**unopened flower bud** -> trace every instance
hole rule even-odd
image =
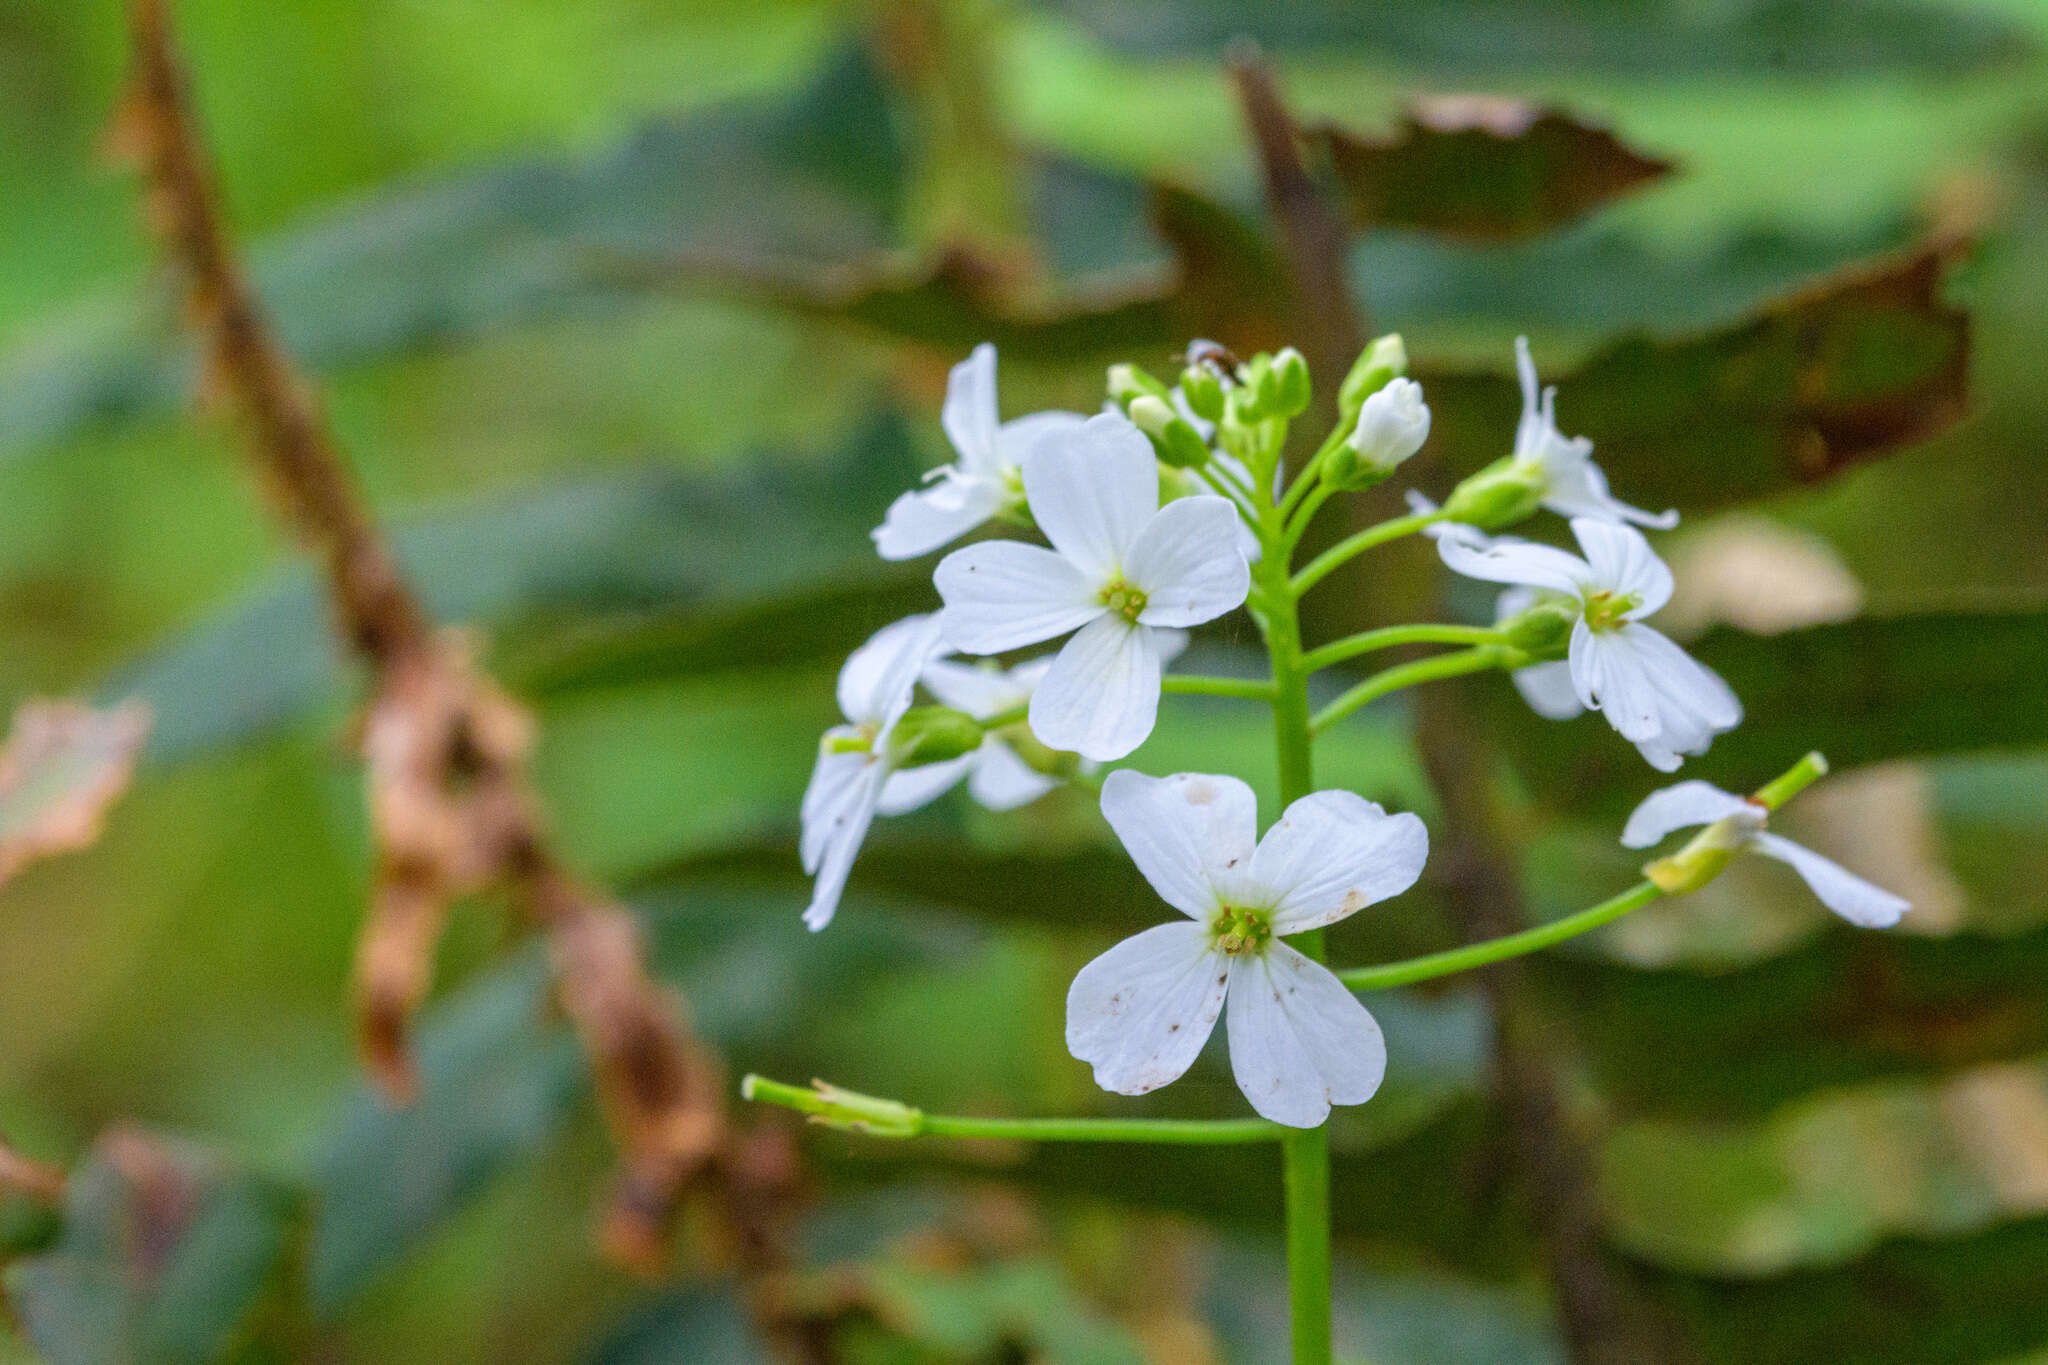
[[[1164,402],[1169,398],[1169,391],[1164,384],[1139,366],[1126,363],[1119,363],[1110,367],[1107,373],[1107,389],[1109,398],[1119,407],[1128,411],[1133,401],[1140,396],[1152,396]]]
[[[1499,623],[1499,628],[1513,648],[1537,658],[1563,657],[1573,628],[1580,616],[1580,609],[1570,602],[1542,601]]]
[[[1447,519],[1493,531],[1525,520],[1537,510],[1548,485],[1543,470],[1507,456],[1467,478],[1456,487],[1443,507]]]
[[[1311,378],[1307,362],[1298,350],[1290,346],[1283,349],[1273,357],[1271,368],[1273,393],[1267,416],[1292,417],[1306,411],[1311,399]]]
[[[962,712],[943,706],[929,705],[914,708],[904,714],[891,733],[889,746],[897,768],[915,768],[958,758],[979,748],[984,734],[981,722]]]
[[[1397,332],[1379,337],[1364,349],[1341,384],[1339,394],[1340,421],[1352,423],[1369,396],[1383,388],[1392,380],[1406,374],[1408,361],[1403,340]]]
[[[1191,411],[1205,420],[1215,422],[1222,418],[1225,406],[1225,392],[1219,375],[1212,366],[1200,362],[1188,365],[1180,377],[1180,388]]]
[[[1261,352],[1239,366],[1237,377],[1239,387],[1231,396],[1241,421],[1256,422],[1276,415],[1279,387],[1271,354]]]
[[[1394,378],[1364,400],[1351,440],[1332,453],[1323,477],[1335,487],[1355,490],[1379,483],[1421,448],[1430,430],[1431,416],[1418,383],[1405,378]]]
[[[1164,399],[1147,394],[1132,399],[1129,412],[1132,422],[1151,439],[1156,455],[1167,464],[1180,469],[1204,464],[1210,456],[1209,448],[1191,424],[1172,409]]]

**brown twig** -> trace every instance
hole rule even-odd
[[[192,323],[204,346],[206,394],[229,399],[246,429],[248,455],[277,497],[282,518],[323,560],[338,628],[374,676],[363,741],[377,860],[376,887],[358,958],[357,999],[365,1054],[387,1090],[402,1097],[415,1085],[405,1046],[406,1024],[429,985],[433,952],[451,899],[489,886],[507,885],[550,941],[562,1002],[584,1041],[629,1174],[607,1241],[649,1262],[685,1186],[714,1160],[726,1135],[716,1067],[685,1031],[675,1003],[646,975],[634,924],[624,908],[578,884],[554,856],[526,772],[531,723],[475,666],[465,638],[436,632],[353,486],[312,391],[275,340],[237,264],[219,213],[212,177],[190,116],[163,0],[134,0],[134,87],[116,132],[146,174],[148,215],[187,281]]]

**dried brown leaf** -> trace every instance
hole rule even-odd
[[[1326,123],[1306,135],[1327,151],[1354,226],[1411,228],[1464,239],[1503,240],[1532,235],[1564,224],[1671,172],[1674,163],[1630,149],[1609,131],[1561,110],[1498,96],[1454,95],[1416,100],[1392,135],[1372,138]]]
[[[104,710],[69,701],[31,701],[17,710],[5,748],[0,750],[0,885],[36,859],[89,847],[100,835],[107,811],[128,787],[151,720],[147,705],[132,700]]]

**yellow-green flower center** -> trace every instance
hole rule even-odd
[[[1109,612],[1118,615],[1135,624],[1146,606],[1148,599],[1147,594],[1119,577],[1114,579],[1103,589],[1099,600]]]
[[[1627,613],[1639,606],[1639,598],[1633,594],[1625,594],[1603,589],[1586,594],[1583,604],[1584,616],[1589,627],[1596,630],[1612,629],[1623,623]]]
[[[1226,906],[1218,912],[1210,927],[1218,950],[1230,956],[1262,952],[1271,940],[1272,934],[1269,910]]]

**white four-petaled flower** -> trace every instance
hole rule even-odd
[[[938,564],[934,581],[946,605],[940,617],[946,642],[961,652],[990,655],[1077,632],[1060,651],[1029,702],[1029,728],[1046,745],[1101,761],[1125,757],[1149,735],[1155,723],[1165,645],[1161,632],[1206,622],[1242,604],[1249,590],[1249,567],[1237,540],[1238,514],[1227,500],[1212,496],[1187,497],[1160,507],[1157,465],[1149,440],[1123,416],[1109,412],[1090,419],[1070,437],[1039,442],[1022,469],[1029,509],[1053,548],[1002,540],[981,542],[955,551]]]
[[[1004,423],[999,420],[996,380],[996,351],[984,342],[952,370],[940,421],[958,456],[958,462],[932,471],[925,487],[899,495],[872,536],[882,559],[907,560],[939,548],[1022,501],[1019,469],[1033,443],[1044,436],[1077,430],[1085,419],[1079,414],[1055,411],[1033,414]]]
[[[838,676],[837,699],[848,724],[826,731],[802,804],[800,851],[805,872],[816,877],[813,897],[804,914],[804,923],[815,932],[832,920],[848,876],[896,765],[891,749],[892,732],[909,707],[919,677],[939,649],[938,617],[929,614],[906,618],[881,629],[849,657]]]
[[[1121,1094],[1143,1094],[1177,1079],[1193,1063],[1227,1002],[1229,1054],[1237,1083],[1262,1117],[1299,1128],[1320,1125],[1332,1104],[1361,1104],[1377,1090],[1383,1075],[1386,1048],[1375,1020],[1331,971],[1280,940],[1282,936],[1325,926],[1411,887],[1427,859],[1427,831],[1413,814],[1392,815],[1349,791],[1321,791],[1294,802],[1262,839],[1257,838],[1255,797],[1249,787],[1233,777],[1184,773],[1161,779],[1118,769],[1103,784],[1102,811],[1151,886],[1187,919],[1140,932],[1095,959],[1078,974],[1068,994],[1066,1036],[1071,1053],[1092,1065],[1098,1085]]]
[[[1513,454],[1514,461],[1540,475],[1543,485],[1542,505],[1567,518],[1587,517],[1616,522],[1632,522],[1658,529],[1669,529],[1679,522],[1675,509],[1657,515],[1622,502],[1612,496],[1605,475],[1591,459],[1592,443],[1587,437],[1564,437],[1555,420],[1555,386],[1540,389],[1526,337],[1516,338],[1517,367],[1523,402]]]
[[[1723,848],[1753,852],[1789,864],[1829,909],[1859,927],[1883,928],[1895,925],[1910,907],[1909,902],[1858,877],[1822,855],[1766,830],[1768,811],[1758,802],[1721,790],[1704,781],[1689,780],[1650,794],[1631,815],[1620,839],[1627,848],[1648,848],[1676,830],[1703,825],[1713,826],[1713,843]]]
[[[1715,734],[1733,727],[1741,719],[1741,704],[1722,679],[1643,621],[1670,600],[1673,577],[1639,532],[1625,525],[1582,517],[1570,521],[1585,558],[1551,547],[1510,539],[1489,540],[1470,533],[1440,535],[1437,541],[1440,556],[1451,569],[1471,577],[1546,591],[1578,605],[1569,645],[1568,669],[1579,703],[1603,713],[1613,727],[1661,771],[1674,771],[1684,755],[1704,752]]]

